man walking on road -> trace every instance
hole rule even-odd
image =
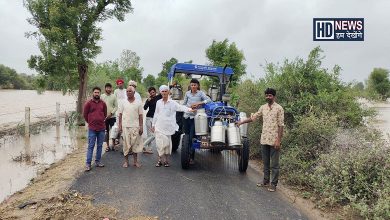
[[[170,167],[168,158],[171,153],[172,149],[171,136],[180,128],[176,123],[176,111],[188,112],[192,112],[196,111],[191,108],[186,107],[185,105],[181,105],[174,101],[169,99],[169,87],[165,85],[161,85],[159,90],[162,95],[162,99],[158,100],[156,105],[155,114],[153,120],[153,124],[152,131],[155,132],[156,140],[158,155],[158,161],[155,166],[160,168],[163,164],[165,168],[166,167]]]
[[[146,115],[146,119],[145,126],[146,124],[147,137],[150,138],[153,136],[152,131],[152,123],[155,112],[156,106],[156,102],[162,98],[161,94],[157,95],[156,94],[156,90],[154,87],[150,87],[148,90],[149,94],[149,98],[146,101],[144,105],[144,110],[147,110],[148,108],[148,111]],[[153,154],[152,147],[155,146],[155,140],[153,140],[146,146],[144,146],[143,152]]]
[[[283,135],[284,121],[284,111],[282,107],[275,102],[276,90],[268,87],[265,91],[265,96],[267,103],[261,106],[258,111],[249,118],[236,123],[239,127],[242,124],[252,122],[257,119],[261,117],[263,121],[263,125],[260,143],[262,146],[262,151],[263,167],[264,177],[263,181],[257,184],[257,186],[264,187],[268,187],[268,191],[275,192],[278,181],[279,173],[279,161],[281,144],[281,140]]]
[[[107,107],[105,103],[100,99],[100,95],[101,89],[98,87],[94,87],[92,91],[93,91],[93,98],[87,102],[84,106],[83,112],[83,116],[85,120],[88,124],[88,145],[86,165],[85,171],[91,171],[91,165],[94,147],[96,142],[97,150],[95,159],[95,163],[96,167],[105,167],[100,161],[102,152],[102,146],[105,134],[105,120],[107,116]]]
[[[116,113],[118,106],[117,102],[117,98],[112,93],[112,86],[110,83],[106,83],[105,86],[105,94],[101,95],[102,100],[106,103],[107,109],[107,116],[105,120],[106,132],[106,136],[105,141],[107,145],[106,148],[106,152],[111,151],[109,150],[114,150],[115,139],[113,137],[112,142],[112,146],[109,145],[109,138],[110,130],[114,125],[116,121],[115,113]]]
[[[142,103],[142,99],[140,94],[136,91],[137,84],[138,83],[133,80],[131,80],[128,82],[128,86],[133,86],[135,90],[135,94],[134,95],[136,100],[141,101]]]
[[[125,168],[129,167],[128,157],[129,153],[133,152],[134,163],[133,165],[140,168],[141,164],[138,162],[137,153],[142,152],[142,147],[143,119],[143,115],[142,102],[135,99],[135,88],[131,86],[128,86],[127,91],[127,100],[123,101],[119,106],[119,111],[118,109],[119,117],[119,131],[123,133],[124,140],[123,151],[125,159],[123,166]]]

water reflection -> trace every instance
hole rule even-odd
[[[368,103],[367,107],[368,106],[374,108],[377,112],[378,113],[377,115],[370,124],[383,133],[384,137],[390,140],[390,103],[388,102],[384,102],[386,103]]]
[[[54,163],[62,159],[76,148],[81,147],[84,143],[84,141],[77,141],[77,131],[73,130],[69,131],[62,121],[61,125],[45,127],[40,134],[34,134],[29,137],[19,136],[5,136],[0,139],[0,176],[2,177],[0,180],[0,203],[8,196],[24,188],[32,178],[36,177],[39,172]]]

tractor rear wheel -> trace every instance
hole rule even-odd
[[[247,138],[243,138],[243,144],[242,148],[237,151],[239,151],[238,158],[239,171],[242,173],[246,172],[248,166],[249,156],[249,142]]]
[[[184,135],[182,140],[181,155],[181,163],[182,169],[188,169],[190,164],[190,148],[191,148],[189,139],[189,135]]]

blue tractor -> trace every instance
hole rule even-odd
[[[190,168],[190,153],[192,149],[198,150],[201,149],[209,149],[213,152],[220,152],[224,150],[234,151],[238,159],[238,167],[240,172],[246,172],[249,158],[249,142],[246,134],[247,127],[243,124],[239,129],[234,123],[244,117],[246,117],[245,113],[239,111],[228,104],[230,95],[226,94],[226,87],[233,73],[233,69],[229,67],[218,67],[184,63],[178,63],[172,66],[168,75],[169,84],[172,85],[175,74],[184,74],[192,78],[201,76],[215,77],[219,79],[219,85],[211,87],[208,93],[213,102],[205,104],[197,111],[195,118],[195,137],[191,141],[188,135],[182,135],[182,119],[183,113],[178,112],[176,119],[180,129],[172,137],[173,151],[176,151],[181,141],[181,165],[184,170]],[[177,89],[172,91],[172,99],[180,99]]]

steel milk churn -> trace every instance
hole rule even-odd
[[[225,143],[225,128],[222,123],[221,121],[215,121],[214,125],[211,128],[211,143]]]
[[[179,100],[180,98],[180,92],[178,88],[174,87],[172,87],[170,93],[171,91],[171,98],[174,100]]]
[[[209,94],[212,101],[217,101],[219,92],[219,89],[215,86],[213,86],[209,88]]]
[[[241,138],[239,128],[234,124],[236,123],[229,123],[227,130],[228,136],[228,142],[229,146],[234,146],[241,145]]]
[[[239,128],[241,136],[243,137],[247,137],[248,124],[246,122],[245,124],[241,124]],[[247,119],[246,114],[245,112],[240,112],[239,117],[240,115],[240,121],[242,121],[246,119]]]
[[[208,133],[208,128],[207,115],[204,108],[200,108],[202,109],[198,109],[196,114],[194,118],[195,128],[195,134],[198,135],[207,135]]]

